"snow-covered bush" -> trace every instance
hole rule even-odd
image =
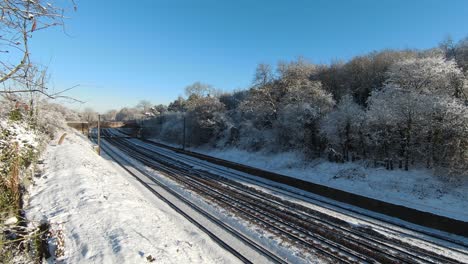
[[[5,219],[17,217],[21,208],[21,202],[26,182],[31,178],[31,169],[47,141],[47,137],[51,137],[59,130],[66,129],[65,118],[76,119],[76,113],[60,105],[48,103],[47,101],[42,101],[32,109],[27,105],[18,100],[14,102],[10,100],[5,100],[0,117],[0,226]],[[4,257],[5,250],[0,247],[0,257]],[[0,234],[0,246],[3,240],[3,230]]]
[[[13,101],[9,100],[0,100],[0,117],[5,117],[10,113],[13,108],[14,110],[15,103]]]
[[[209,96],[194,99],[192,100],[188,100],[187,106],[188,110],[187,115],[187,130],[190,136],[190,143],[196,146],[208,143],[213,143],[221,137],[222,132],[226,128],[225,111],[224,104],[221,103],[218,98]]]
[[[36,111],[36,124],[41,132],[46,133],[50,138],[54,138],[57,132],[61,130],[66,130],[67,126],[66,121],[75,121],[80,119],[78,113],[67,108],[59,104],[54,103],[50,103],[44,100],[38,107]]]
[[[272,129],[259,129],[252,123],[248,121],[244,121],[240,126],[238,130],[238,138],[236,146],[241,149],[252,151],[259,151],[261,150],[273,152],[278,150],[276,139],[276,132]]]
[[[38,156],[39,152],[38,148],[41,141],[41,135],[35,131],[30,129],[30,125],[23,121],[13,121],[4,118],[0,118],[0,204],[0,211],[9,213],[14,216],[19,208],[21,171],[29,166]]]

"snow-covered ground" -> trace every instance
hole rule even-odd
[[[362,211],[353,209],[353,213],[329,204],[326,198],[319,200],[326,201],[326,204],[309,198],[315,196],[302,192],[298,192],[279,191],[279,189],[271,188],[258,182],[252,183],[247,179],[252,178],[256,178],[243,173],[231,173],[235,170],[222,170],[225,176],[249,186],[298,204],[343,220],[357,226],[364,227],[369,230],[373,230],[382,234],[383,236],[392,237],[405,243],[426,249],[430,251],[449,256],[455,259],[463,259],[462,262],[466,261],[466,256],[453,251],[451,249],[460,249],[466,253],[466,247],[449,243],[402,227],[404,226],[419,230],[435,234],[439,234],[443,237],[449,237],[466,245],[466,239],[462,237],[454,236],[406,223],[390,217],[377,216],[378,219],[385,219],[386,222],[381,222],[373,218],[369,218],[356,212]],[[220,217],[221,220],[257,240],[266,242],[268,246],[272,246],[276,251],[281,247],[276,247],[277,239],[267,234],[263,234],[264,230],[260,229],[233,216],[224,210],[209,205],[199,204],[208,211],[222,211],[224,215]],[[222,166],[215,165],[203,166],[209,162],[201,161],[195,162],[197,159],[180,154],[151,145],[136,139],[131,139],[128,141],[142,148],[173,157],[187,164],[191,164],[192,168],[196,170],[206,170],[211,172],[218,173],[217,168],[222,168]],[[190,190],[179,186],[164,177],[160,180],[169,181],[164,184],[182,193],[182,195],[192,201],[197,201],[201,203],[199,195],[192,195]],[[302,255],[292,247],[286,246],[289,250],[286,254],[288,260]],[[293,157],[298,158],[294,153],[288,153]],[[364,214],[375,216],[377,215],[367,212]],[[132,166],[143,166],[136,163]],[[159,177],[157,172],[154,173],[155,177]],[[306,261],[312,260],[303,256]],[[394,222],[397,226],[390,224]],[[256,158],[251,155],[249,158]],[[148,172],[153,171],[148,168]],[[293,263],[298,263],[298,261],[293,261]]]
[[[431,212],[464,221],[468,221],[468,184],[468,180],[453,183],[434,176],[432,171],[427,169],[413,169],[409,171],[398,169],[391,171],[381,168],[366,167],[364,164],[354,163],[337,164],[322,160],[317,160],[310,162],[305,162],[303,156],[295,152],[277,154],[255,153],[237,149],[208,149],[192,148],[191,150],[212,156],[236,162],[316,183],[392,203],[402,205],[424,211]]]
[[[240,217],[235,213],[214,202],[207,199],[198,193],[166,176],[162,175],[157,169],[151,168],[144,165],[130,156],[126,156],[126,160],[131,166],[147,173],[153,178],[162,183],[169,188],[195,205],[222,222],[226,225],[254,241],[278,257],[290,263],[324,263],[322,258],[308,252],[302,252],[300,248],[295,247],[288,242],[276,237],[276,235],[270,231],[266,230],[259,226]],[[262,263],[269,262],[262,256],[259,258],[252,256],[251,248],[246,250],[245,247],[249,247],[239,240],[234,241],[222,234],[217,237],[221,238],[232,247],[239,252],[248,252],[244,257],[255,263]],[[160,148],[145,143],[134,138],[131,142],[143,148],[158,149]],[[126,155],[114,146],[103,140],[103,145],[107,149]],[[203,226],[213,232],[213,223],[208,223]],[[195,165],[194,169],[198,169]]]
[[[0,128],[3,132],[4,129],[10,135],[13,142],[18,142],[20,149],[26,146],[37,147],[40,140],[38,135],[33,130],[27,129],[27,124],[18,122],[14,122],[8,121],[0,117]],[[0,138],[0,145],[6,142]]]
[[[64,255],[58,258],[59,262],[72,263],[148,263],[147,257],[151,255],[155,259],[153,263],[231,263],[239,261],[216,244],[211,239],[142,187],[130,176],[96,154],[87,140],[80,135],[70,132],[61,146],[51,142],[44,154],[43,173],[31,189],[29,203],[26,208],[28,218],[35,222],[45,219],[49,220],[54,234],[62,233],[64,244]]]

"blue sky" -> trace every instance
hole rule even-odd
[[[78,10],[67,12],[66,35],[60,27],[36,32],[32,41],[32,57],[35,62],[50,66],[51,86],[58,90],[81,84],[68,94],[86,102],[84,105],[76,104],[71,105],[76,109],[91,107],[101,112],[126,106],[133,106],[141,99],[150,100],[153,104],[168,103],[183,93],[184,87],[196,81],[204,82],[226,91],[249,87],[257,63],[276,63],[280,60],[290,60],[302,56],[315,63],[327,63],[335,59],[346,59],[375,50],[413,48],[422,49],[436,46],[449,34],[455,41],[468,36],[468,0],[437,0],[359,0],[257,1],[239,0],[235,1],[197,0],[143,0],[139,1],[117,0],[77,0]]]

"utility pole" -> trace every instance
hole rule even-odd
[[[184,112],[183,121],[183,144],[182,149],[185,150],[185,146],[186,142],[185,143],[186,137],[186,117]]]
[[[98,142],[98,155],[100,155],[101,148],[100,139],[100,122],[101,116],[99,113],[98,118],[98,140],[97,138]]]

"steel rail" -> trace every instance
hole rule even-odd
[[[213,223],[221,227],[237,238],[241,241],[248,245],[254,250],[263,255],[275,263],[287,263],[282,259],[244,235],[207,213],[199,207],[182,196],[169,188],[146,172],[138,168],[134,168],[139,172],[178,199],[186,204],[194,210],[203,215]],[[254,263],[243,256],[243,255],[227,244],[213,233],[167,199],[142,180],[117,160],[116,156],[122,158],[118,153],[108,147],[103,145],[103,151],[120,166],[160,199],[196,226],[210,237],[219,245],[231,253],[245,263]]]
[[[442,260],[449,264],[450,259],[442,258],[435,261],[433,260],[431,261],[421,257],[417,255],[411,254],[407,251],[403,251],[399,250],[402,253],[404,253],[412,257],[416,258],[423,262],[437,262]],[[393,248],[388,245],[385,245],[390,248],[386,250],[397,250],[399,249]],[[411,260],[406,257],[404,259],[400,259],[407,262]],[[434,258],[436,256],[429,256],[430,258]],[[302,232],[307,232],[306,230],[302,230]],[[132,147],[127,145],[126,147]],[[122,143],[120,144],[125,144],[125,143],[120,142]],[[131,144],[132,143],[128,143],[126,144]],[[140,153],[143,154],[144,156],[144,153]],[[263,199],[265,199],[264,196]],[[282,205],[283,207],[285,206],[283,205]],[[341,250],[343,250],[342,248]],[[426,255],[425,257],[427,257]],[[362,260],[364,260],[363,258]],[[452,261],[453,263],[453,260]]]
[[[461,263],[440,255],[416,248],[414,246],[409,249],[405,249],[401,247],[398,248],[389,244],[390,243],[396,243],[390,239],[383,237],[379,237],[379,239],[386,239],[386,242],[382,242],[370,237],[366,237],[367,240],[371,240],[375,243],[388,247],[399,252],[409,254],[419,258],[419,256],[413,254],[411,251],[415,251],[428,258],[433,259],[434,262],[455,263]],[[158,149],[158,150],[148,148],[143,146],[146,149],[156,154],[166,156],[172,158],[177,157],[177,160],[185,160],[188,162],[185,164],[194,164],[199,167],[204,167],[212,171],[214,170],[230,174],[235,174],[235,173],[219,168],[215,166],[210,166],[203,162],[194,160],[193,158],[187,158],[180,154],[167,150]],[[354,230],[335,224],[328,222],[321,221],[318,217],[303,211],[296,210],[296,213],[309,217],[319,221],[324,225],[331,226],[361,237],[363,237],[368,234]],[[240,189],[235,182],[228,182],[233,180],[222,177],[226,180],[222,183],[229,185],[234,188]],[[277,201],[271,200],[272,203],[283,208],[287,206]],[[243,190],[254,196],[261,198],[258,194],[247,190]],[[454,249],[453,250],[461,254],[467,255],[465,252]],[[286,207],[290,210],[295,208],[290,206],[294,203],[290,203],[288,207]],[[432,241],[425,240],[427,243]],[[166,153],[162,155],[161,151]],[[425,239],[417,238],[423,241]],[[402,234],[407,235],[406,232]]]

